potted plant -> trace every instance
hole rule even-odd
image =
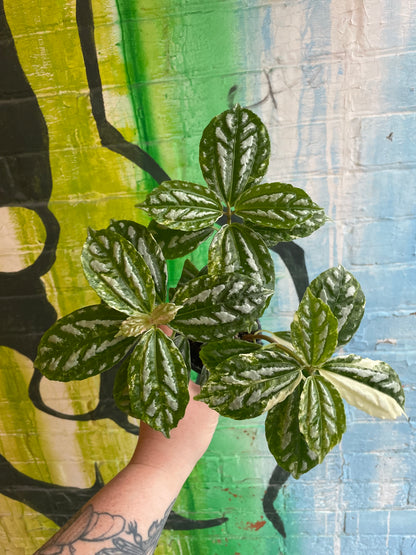
[[[311,234],[327,221],[323,210],[301,189],[282,183],[261,183],[269,162],[270,144],[266,128],[254,113],[237,105],[214,118],[204,130],[200,144],[200,164],[206,186],[177,180],[163,182],[139,205],[152,219],[147,227],[131,221],[112,221],[106,229],[89,231],[81,258],[86,278],[101,299],[101,304],[81,308],[57,321],[42,337],[35,365],[47,378],[60,381],[81,380],[119,366],[114,386],[114,398],[120,409],[168,435],[184,414],[189,399],[188,384],[191,368],[191,352],[199,354],[203,371],[199,398],[222,415],[236,419],[252,418],[266,412],[265,431],[269,447],[278,464],[297,478],[318,464],[340,440],[346,427],[343,399],[377,418],[395,418],[403,413],[404,395],[398,376],[388,364],[352,355],[333,355],[352,338],[363,316],[365,300],[361,287],[352,274],[341,266],[329,269],[311,281],[288,330],[273,332],[262,330],[258,321],[269,303],[275,287],[274,265],[268,247]],[[185,256],[205,241],[211,241],[205,267],[200,271],[186,258],[178,284],[168,291],[167,260]]]

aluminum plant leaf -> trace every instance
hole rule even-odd
[[[229,225],[224,225],[214,238],[209,249],[208,266],[208,273],[213,274],[232,273],[237,272],[258,280],[268,289],[274,289],[275,279],[274,264],[268,248],[260,235],[246,226],[238,223],[233,223]]]
[[[108,307],[103,304],[84,307],[69,314],[60,319],[43,335],[38,348],[38,352],[34,365],[43,375],[52,380],[65,381],[86,379],[110,369],[125,356],[135,343],[136,339],[116,335],[125,316],[125,315]]]
[[[264,241],[268,247],[272,247],[281,242],[288,242],[299,238],[303,238],[308,236],[321,227],[327,220],[324,210],[320,209],[313,212],[310,218],[297,225],[295,225],[290,229],[276,229],[269,227],[257,226],[248,222],[245,224],[262,236]]]
[[[114,382],[113,389],[113,396],[115,403],[120,410],[132,416],[128,384],[128,368],[130,363],[130,359],[127,356],[117,371]]]
[[[152,276],[158,301],[163,304],[166,300],[167,292],[167,279],[168,281],[166,260],[160,247],[152,235],[146,227],[133,221],[125,220],[112,221],[108,229],[121,235],[131,243],[143,258]]]
[[[247,341],[235,338],[227,338],[217,341],[211,341],[203,345],[199,353],[202,361],[208,370],[214,370],[220,363],[229,358],[239,354],[240,354],[253,352],[263,348],[260,344]]]
[[[318,455],[310,449],[299,429],[299,408],[300,398],[303,386],[301,383],[298,388],[282,402],[274,406],[268,413],[265,422],[265,433],[269,449],[279,466],[292,474],[294,478],[298,479],[301,475],[309,471],[319,463]]]
[[[103,230],[95,231],[90,228],[87,240],[83,248],[81,259],[84,272],[90,285],[107,305],[129,315],[134,312],[151,313],[155,303],[155,290],[151,273],[144,260],[130,242],[116,232],[109,230]]]
[[[173,337],[173,341],[176,346],[181,354],[188,370],[188,375],[189,377],[192,368],[191,363],[191,353],[189,340],[185,336],[181,334],[177,334]]]
[[[269,348],[241,354],[229,358],[210,371],[209,379],[202,389],[198,399],[204,400],[208,405],[222,415],[235,419],[244,419],[256,417],[281,402],[296,389],[302,379],[302,372],[297,360],[277,349]]]
[[[316,297],[320,298],[328,305],[338,321],[338,345],[344,345],[350,340],[358,328],[364,314],[365,302],[365,297],[360,285],[356,278],[342,266],[338,266],[327,270],[314,279],[309,286],[310,290]]]
[[[212,235],[215,230],[212,226],[192,231],[175,230],[159,224],[153,219],[149,224],[148,229],[152,234],[161,248],[166,259],[174,259],[185,256],[196,249],[201,244]]]
[[[295,314],[291,327],[291,332],[292,342],[296,350],[304,359],[309,366],[318,366],[331,357],[334,352],[337,345],[337,320],[329,308],[322,300],[315,297],[308,288]]]
[[[373,416],[381,418],[390,418],[394,419],[404,413],[404,407],[405,399],[403,389],[397,374],[387,363],[360,357],[356,355],[349,355],[334,358],[324,364],[319,372],[338,389],[341,395],[348,403]]]
[[[188,282],[195,278],[199,276],[199,271],[192,262],[188,259],[186,259],[183,265],[182,272],[178,282],[176,286],[169,289],[169,298],[171,299],[175,296],[176,291]]]
[[[171,430],[176,427],[179,421],[184,415],[189,400],[188,383],[188,370],[181,354],[173,341],[158,328],[152,328],[141,337],[130,358],[128,373],[128,381],[131,411],[134,416],[149,424],[152,428],[160,431],[168,438]]]
[[[326,455],[335,445],[339,443],[346,428],[346,421],[344,407],[342,399],[338,391],[331,383],[321,376],[315,374],[307,378],[301,395],[299,409],[299,427],[308,445],[318,456],[319,462],[322,462]]]
[[[185,284],[182,288],[178,289],[173,299],[174,303],[182,306],[170,324],[172,328],[177,330],[192,340],[202,342],[234,335],[242,331],[249,331],[263,312],[272,291],[266,289],[257,281],[236,273],[217,276],[204,275]]]
[[[170,228],[188,231],[201,230],[209,226],[212,226],[223,213],[221,201],[215,192],[205,186],[183,181],[165,181],[149,193],[144,201],[137,206],[144,210],[159,223]]]
[[[277,228],[278,229],[292,229],[295,225],[298,226],[313,216],[315,212],[320,212],[322,209],[312,201],[308,194],[302,189],[296,188],[289,184],[274,182],[275,183],[259,184],[251,187],[242,193],[235,203],[234,209],[234,213],[248,222],[250,222],[256,226]]]
[[[239,195],[244,191],[246,187],[256,183],[263,177],[267,170],[270,153],[270,142],[266,128],[259,118],[251,111],[236,105],[234,107],[213,118],[204,131],[201,140],[199,154],[200,165],[204,178],[211,189],[215,191],[222,199],[224,203],[232,206]]]

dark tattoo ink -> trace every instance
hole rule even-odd
[[[165,523],[174,504],[175,499],[167,509],[162,519],[154,521],[149,528],[146,540],[137,530],[138,526],[137,522],[128,522],[120,515],[112,515],[106,512],[96,512],[91,504],[89,505],[72,519],[46,544],[37,551],[34,555],[60,555],[66,548],[72,554],[76,554],[76,548],[74,544],[79,541],[94,543],[112,540],[113,547],[106,547],[95,552],[95,555],[152,555],[156,547]],[[123,538],[122,535],[129,536]]]

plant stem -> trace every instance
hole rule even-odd
[[[230,225],[232,221],[231,219],[232,215],[232,211],[231,207],[229,203],[227,203],[227,213],[226,211],[227,218],[227,224],[229,224]]]
[[[287,345],[281,339],[271,332],[265,332],[270,334],[270,336],[266,335],[263,333],[246,334],[241,338],[246,340],[252,339],[256,340],[257,339],[261,339],[269,342],[274,344],[281,350],[293,358],[304,368],[306,368],[305,361],[303,360]],[[261,330],[264,332],[265,330]]]

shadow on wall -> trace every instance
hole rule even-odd
[[[41,219],[46,231],[46,237],[42,252],[33,264],[17,272],[0,272],[0,301],[2,308],[0,323],[0,344],[20,353],[34,361],[41,336],[56,320],[56,311],[49,302],[41,278],[53,267],[60,228],[55,217],[48,207],[53,185],[49,157],[48,129],[37,100],[20,64],[11,32],[7,22],[3,1],[0,0],[0,29],[2,76],[0,84],[0,126],[3,132],[0,136],[0,207],[18,207],[33,210]],[[89,88],[92,111],[103,147],[110,149],[133,162],[160,183],[170,178],[151,157],[137,145],[127,142],[121,134],[106,118],[102,87],[95,43],[93,14],[90,0],[76,0],[77,24]],[[15,469],[4,457],[0,455],[0,493],[29,506],[61,526],[93,496],[104,484],[97,466],[95,484],[85,489],[56,485],[33,479]],[[45,404],[40,393],[41,374],[35,369],[29,386],[29,398],[37,409],[57,418],[82,421],[109,418],[129,433],[138,435],[139,431],[115,405],[112,395],[113,384],[117,366],[100,376],[99,402],[93,410],[84,414],[63,414]],[[288,269],[300,300],[308,284],[308,279],[303,249],[293,243],[280,243],[272,249],[280,255]],[[266,516],[280,534],[285,537],[284,524],[272,505],[289,474],[277,466],[271,476],[263,500],[263,508]],[[179,530],[187,530],[218,526],[226,521],[227,517],[203,520],[188,519],[172,512],[164,528]],[[232,105],[237,85],[229,91],[228,102]]]

